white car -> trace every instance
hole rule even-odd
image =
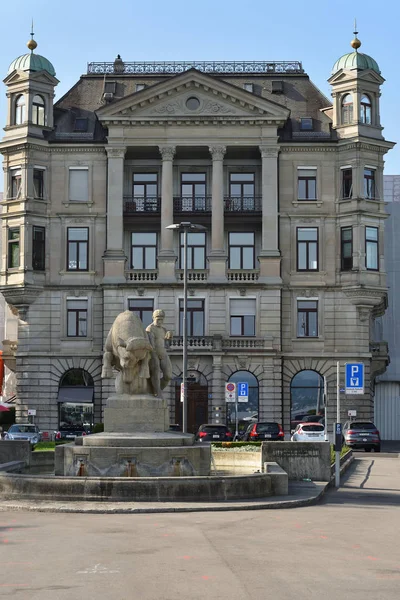
[[[324,426],[320,423],[307,423],[299,423],[295,429],[291,438],[291,441],[312,442],[325,441],[325,431]]]

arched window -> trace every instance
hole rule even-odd
[[[352,123],[353,119],[353,99],[351,94],[347,94],[343,97],[341,105],[341,116],[342,124],[348,124]]]
[[[16,100],[15,107],[15,117],[14,121],[16,125],[18,125],[22,124],[25,120],[25,99],[23,95],[19,95]]]
[[[361,123],[367,124],[370,125],[371,123],[372,106],[370,98],[366,95],[365,94],[361,97],[360,108],[360,119]]]
[[[244,431],[251,422],[255,422],[258,420],[259,406],[259,387],[257,378],[253,374],[248,371],[237,371],[230,376],[229,381],[237,384],[242,382],[248,384],[248,402],[238,402],[238,410],[239,432]],[[227,403],[227,424],[234,432],[236,419],[234,403]]]
[[[66,431],[66,437],[74,437],[77,431],[83,430],[87,432],[92,430],[93,422],[94,402],[93,404],[94,384],[92,376],[86,371],[82,369],[76,368],[68,370],[61,378],[58,395],[59,417],[59,429]]]
[[[35,95],[32,102],[32,123],[43,126],[45,125],[45,103],[43,98],[39,95]]]
[[[298,422],[301,422],[305,416],[318,415],[323,415],[324,411],[324,382],[323,378],[318,372],[311,370],[302,370],[293,377],[291,384],[291,431],[295,428]]]

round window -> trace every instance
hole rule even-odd
[[[191,97],[187,99],[186,104],[187,109],[193,111],[198,109],[200,105],[200,102],[198,98],[194,97]]]

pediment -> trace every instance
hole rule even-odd
[[[31,81],[36,81],[34,82],[49,84],[53,86],[57,85],[59,82],[59,80],[51,75],[45,70],[36,72],[29,72],[21,70],[14,70],[3,80],[6,85],[10,85],[17,84],[22,82]]]
[[[185,120],[224,119],[266,120],[276,123],[285,122],[290,112],[287,108],[222,81],[199,72],[194,69],[133,94],[101,108],[96,112],[101,122],[108,122],[146,120]]]
[[[374,71],[370,69],[366,70],[352,70],[342,69],[336,73],[327,80],[331,85],[336,84],[344,83],[347,81],[352,81],[356,80],[361,81],[365,81],[380,85],[385,81],[383,77]]]

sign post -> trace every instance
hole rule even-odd
[[[325,430],[325,441],[329,441],[328,430],[327,408],[328,395],[327,392],[327,380],[325,375],[324,378],[324,410]]]
[[[335,485],[338,489],[340,486],[340,456],[341,446],[338,450],[336,442],[337,438],[337,431],[340,429],[341,432],[340,406],[340,363],[338,360],[337,365],[337,414],[336,423],[334,426],[334,430],[333,432],[335,444]]]

